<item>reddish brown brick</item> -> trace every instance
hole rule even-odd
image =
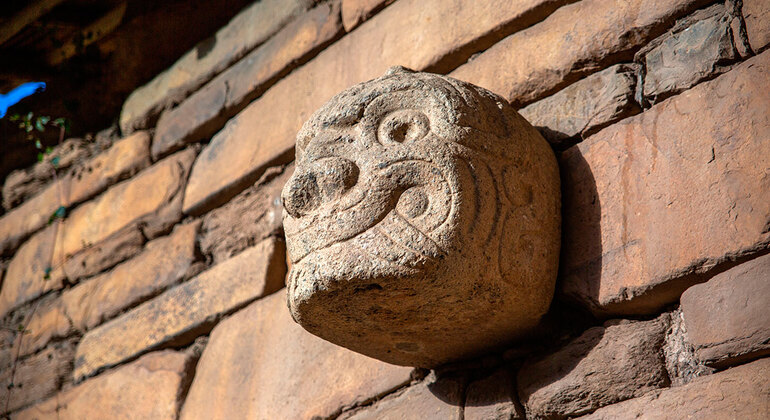
[[[376,13],[381,9],[395,1],[396,0],[341,0],[342,6],[342,20],[345,30],[349,32]]]
[[[742,12],[750,45],[756,54],[764,50],[770,45],[770,3],[765,0],[743,0]]]
[[[14,415],[12,420],[41,420],[53,418],[60,420],[72,420],[108,418],[175,420],[180,406],[184,388],[189,381],[194,360],[189,354],[168,350],[147,354],[133,362],[85,382],[75,387],[59,393],[56,397],[47,400]]]
[[[608,420],[622,418],[677,419],[766,419],[770,413],[770,363],[770,359],[763,359],[753,363],[695,379],[687,385],[652,392],[644,396],[602,408],[590,415],[579,418],[583,420]]]
[[[180,416],[184,420],[221,418],[309,419],[316,415],[325,418],[337,412],[344,406],[362,402],[390,391],[409,382],[411,368],[390,365],[334,345],[308,333],[292,320],[286,307],[285,290],[252,304],[221,323],[212,331],[209,342],[197,367],[196,375]]]
[[[681,298],[681,307],[687,330],[688,341],[694,346],[700,360],[711,366],[723,367],[770,354],[770,318],[766,315],[770,304],[770,253],[742,264],[716,276],[706,283],[693,286],[685,291]]]
[[[202,152],[193,169],[185,196],[184,212],[188,214],[198,214],[220,205],[255,181],[268,165],[290,161],[296,133],[306,119],[330,97],[354,84],[380,76],[391,66],[399,64],[419,70],[435,70],[450,69],[503,32],[508,32],[523,28],[539,20],[566,1],[534,0],[518,0],[513,4],[506,0],[460,1],[449,4],[440,0],[402,0],[391,5],[352,32],[322,51],[318,56],[277,83],[230,121],[212,139]]]
[[[592,72],[620,60],[631,60],[634,50],[659,35],[678,18],[694,10],[707,1],[700,0],[585,0],[561,8],[548,17],[545,21],[510,36],[451,73],[453,77],[479,85],[501,95],[517,107],[531,103]]]
[[[283,243],[276,239],[270,238],[234,257],[209,269],[189,281],[167,291],[153,299],[114,319],[88,332],[78,345],[74,376],[78,380],[92,375],[101,369],[117,364],[165,344],[173,342],[177,345],[189,343],[198,335],[210,329],[213,320],[254,300],[271,293],[283,286],[286,270],[284,262],[285,254]]]
[[[338,2],[322,4],[295,19],[269,40],[211,81],[175,108],[164,112],[159,119],[157,129],[152,148],[153,157],[156,158],[178,149],[189,142],[209,137],[222,127],[226,121],[263,93],[269,86],[323,46],[338,36],[342,30]]]
[[[702,280],[702,274],[719,264],[767,248],[770,243],[770,177],[766,176],[765,157],[770,155],[770,113],[770,92],[766,88],[770,66],[770,53],[766,52],[743,63],[727,73],[656,105],[647,111],[605,129],[564,153],[561,159],[563,190],[564,237],[561,267],[561,292],[581,302],[598,314],[634,314],[655,312],[663,305],[676,301],[687,287]]]

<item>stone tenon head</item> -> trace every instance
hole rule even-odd
[[[283,190],[284,225],[291,264],[287,301],[293,318],[308,331],[341,346],[395,364],[429,367],[470,356],[520,337],[534,327],[550,305],[557,270],[560,235],[560,201],[558,167],[551,149],[535,129],[499,97],[483,89],[448,77],[393,68],[380,78],[354,86],[331,99],[306,122],[297,137],[296,171]]]

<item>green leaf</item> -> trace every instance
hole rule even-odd
[[[48,146],[45,149],[45,154],[49,154],[52,153],[53,149],[52,147]]]
[[[38,162],[42,162],[44,158],[44,154],[42,153],[37,153],[37,160]]]
[[[34,115],[31,111],[26,115],[25,120],[29,122],[30,121],[32,120]]]
[[[57,167],[58,167],[60,159],[59,156],[54,156],[51,160],[52,165],[56,168]]]
[[[9,120],[13,122],[17,121],[21,118],[19,114],[17,113],[18,114],[14,114],[9,117]]]
[[[37,120],[41,122],[44,125],[48,124],[50,122],[51,118],[50,116],[39,116]]]
[[[44,132],[45,130],[44,123],[42,123],[40,118],[38,118],[35,123],[35,128],[40,132]]]
[[[40,150],[42,150],[42,144],[40,140],[38,139],[36,140],[35,141],[35,147]]]
[[[27,133],[31,132],[34,128],[32,124],[25,124],[25,129]]]

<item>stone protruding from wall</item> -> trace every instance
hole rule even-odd
[[[745,23],[748,40],[755,53],[763,52],[770,44],[770,3],[764,0],[743,0],[742,5],[742,11]]]
[[[120,118],[120,128],[125,135],[138,129],[149,128],[154,124],[160,112],[178,102],[260,44],[281,28],[288,20],[310,7],[315,0],[263,0],[256,2],[242,11],[212,37],[203,41],[183,56],[168,69],[143,86],[133,92],[124,103]]]
[[[687,337],[695,348],[699,359],[711,366],[723,367],[770,354],[770,317],[767,312],[770,307],[770,253],[742,264],[716,276],[704,284],[695,285],[684,292],[681,298],[681,306],[684,319],[687,326]]]
[[[528,416],[534,418],[565,419],[589,413],[600,407],[643,395],[648,391],[667,386],[668,382],[662,350],[665,332],[668,326],[668,315],[663,314],[659,319],[641,322],[617,321],[607,322],[604,327],[593,327],[554,353],[526,362],[518,373],[519,394]]]
[[[770,156],[770,90],[766,89],[770,67],[770,52],[750,59],[712,81],[703,83],[644,112],[605,129],[565,152],[562,157],[564,191],[565,239],[561,265],[563,275],[562,292],[585,305],[597,314],[651,313],[676,300],[685,289],[699,280],[698,274],[737,257],[759,251],[770,245],[770,233],[767,229],[770,215],[770,181],[761,157]],[[698,229],[690,224],[688,220],[697,221]]]
[[[195,359],[187,353],[167,350],[146,355],[131,363],[60,393],[54,397],[20,412],[13,416],[13,420],[39,420],[53,418],[60,420],[73,420],[106,418],[131,418],[142,419],[175,420],[182,402],[181,398],[190,381]]]
[[[180,416],[181,420],[223,418],[306,419],[315,417],[326,418],[341,411],[343,407],[363,403],[409,383],[412,369],[389,365],[334,345],[312,335],[293,322],[287,311],[285,290],[254,303],[221,323],[212,331],[210,339],[198,365],[195,378]]]
[[[770,359],[763,359],[752,363],[696,379],[687,385],[651,392],[644,396],[600,409],[590,415],[579,418],[582,420],[611,420],[621,418],[667,418],[684,419],[688,418],[741,419],[765,419],[770,412]]]
[[[293,318],[308,331],[334,343],[390,363],[428,368],[475,355],[528,334],[550,306],[558,265],[560,233],[560,197],[558,168],[552,151],[540,134],[501,98],[485,90],[454,79],[395,67],[379,78],[342,91],[314,113],[297,135],[296,170],[283,189],[284,227],[292,267],[288,280],[289,305]]]
[[[153,299],[87,333],[78,345],[74,376],[78,380],[90,376],[102,369],[135,357],[150,349],[171,343],[188,344],[199,334],[211,329],[212,321],[282,287],[286,271],[284,259],[283,242],[274,238],[268,238],[259,244],[224,262],[216,265],[189,281],[167,291]],[[108,341],[111,346],[103,346]]]

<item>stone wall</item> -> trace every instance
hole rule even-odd
[[[245,9],[204,46],[206,54],[191,52],[126,100],[120,118],[121,135],[100,132],[97,143],[70,140],[54,151],[59,164],[46,161],[8,176],[3,187],[5,213],[0,218],[0,412],[13,419],[149,418],[368,419],[637,418],[769,418],[770,409],[770,183],[770,37],[770,3],[764,0],[455,0],[261,1]],[[287,268],[281,221],[280,190],[291,173],[295,133],[310,114],[334,94],[354,84],[380,76],[391,64],[449,75],[490,89],[512,103],[550,141],[560,163],[563,193],[563,242],[556,299],[532,338],[435,371],[389,365],[323,341],[294,324],[289,315],[283,286]]]

